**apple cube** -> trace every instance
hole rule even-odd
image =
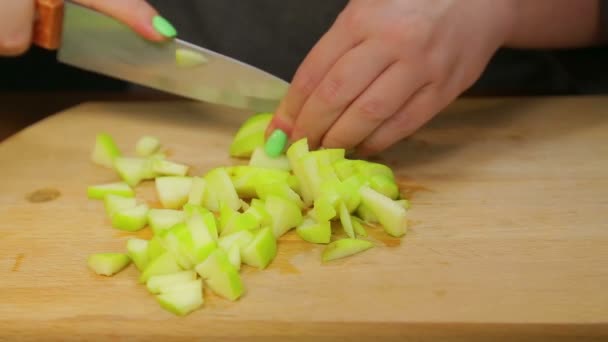
[[[325,249],[322,254],[322,261],[326,262],[341,258],[347,257],[355,254],[360,253],[375,246],[372,242],[365,240],[348,238],[344,239],[337,240],[329,244]]]
[[[305,205],[301,198],[295,191],[290,188],[286,182],[279,181],[265,180],[258,183],[256,187],[256,192],[260,200],[266,200],[270,195],[274,195],[285,199],[295,203],[299,207],[303,209]]]
[[[320,244],[326,244],[330,242],[331,236],[331,224],[328,220],[317,222],[311,218],[305,218],[303,222],[296,228],[296,232],[303,240],[311,243]]]
[[[115,182],[117,183],[112,183],[90,186],[87,189],[87,195],[89,199],[103,199],[106,195],[110,194],[125,197],[134,197],[135,193],[131,187],[127,183],[123,182]]]
[[[194,254],[195,250],[194,243],[190,231],[185,223],[179,223],[170,229],[162,233],[162,238],[164,245],[167,249],[169,251],[173,253],[178,263],[182,269],[191,269],[196,262],[197,257]]]
[[[243,263],[261,269],[265,269],[275,257],[277,253],[277,245],[275,236],[272,230],[268,227],[260,230],[256,233],[252,241],[242,250],[241,257]]]
[[[251,231],[247,230],[242,230],[232,234],[221,237],[218,241],[219,247],[223,249],[227,254],[229,251],[234,245],[238,246],[241,251],[254,239],[254,235]]]
[[[150,239],[148,243],[148,248],[147,252],[148,256],[148,260],[147,264],[151,263],[154,260],[165,253],[167,251],[163,244],[161,237],[157,235]]]
[[[365,222],[369,224],[374,223],[378,223],[378,219],[374,213],[373,213],[369,207],[362,202],[358,207],[355,212],[357,216],[363,220]]]
[[[179,284],[167,289],[159,295],[156,298],[161,307],[166,310],[179,316],[184,316],[201,307],[204,303],[202,291],[202,280],[194,280],[187,283]]]
[[[273,158],[267,155],[265,148],[260,146],[254,150],[249,163],[250,166],[264,168],[284,170],[287,171],[291,170],[288,158],[284,154]]]
[[[314,198],[311,186],[306,178],[306,172],[301,160],[306,155],[310,152],[306,138],[303,138],[293,143],[287,150],[286,154],[293,172],[299,182],[300,194],[304,202],[307,206],[313,203]]]
[[[167,176],[186,176],[188,172],[189,168],[188,166],[174,162],[162,159],[155,159],[152,163],[152,168],[154,172],[158,175]]]
[[[151,161],[143,158],[121,157],[117,157],[114,161],[114,167],[122,180],[132,187],[136,186],[145,179],[153,178],[154,174],[151,169]]]
[[[355,160],[343,159],[335,162],[332,165],[336,173],[340,180],[344,180],[353,175],[357,172],[355,166]]]
[[[145,227],[147,223],[148,206],[144,204],[141,204],[135,207],[121,210],[114,213],[111,218],[111,224],[114,228],[127,231],[137,231]]]
[[[205,282],[214,293],[232,301],[236,301],[244,292],[244,287],[240,276],[237,269],[230,262],[226,253],[223,249],[215,249],[206,260],[196,266],[196,271],[205,281]]]
[[[204,195],[209,195],[205,204],[208,209],[212,211],[218,211],[220,203],[224,203],[234,210],[239,210],[241,205],[237,192],[225,168],[215,168],[207,173],[205,176],[206,183],[208,188]]]
[[[171,209],[150,209],[148,213],[148,221],[152,229],[155,234],[159,234],[161,231],[169,229],[175,225],[179,223],[184,222],[186,218],[186,214],[182,211]]]
[[[115,159],[121,156],[121,153],[113,138],[109,134],[103,133],[99,133],[96,137],[94,148],[91,155],[91,160],[96,164],[109,168],[113,168]]]
[[[138,270],[143,271],[148,263],[148,247],[149,241],[147,240],[136,238],[130,238],[127,242],[127,254],[132,261],[138,269]]]
[[[365,230],[363,221],[359,218],[355,216],[351,216],[351,220],[353,228],[354,231],[356,235],[363,237],[367,237],[368,235],[366,230]]]
[[[360,191],[362,204],[366,205],[374,215],[387,233],[392,236],[399,237],[406,234],[408,225],[407,218],[407,214],[405,209],[390,198],[385,196],[366,186],[364,186]]]
[[[240,126],[233,139],[229,152],[231,157],[250,157],[257,147],[264,146],[265,140],[265,132],[273,116],[273,113],[258,113],[249,118]]]
[[[267,212],[271,213],[272,219],[272,227],[275,237],[278,238],[291,229],[300,225],[303,219],[300,208],[294,203],[283,198],[273,195],[269,195],[265,201],[265,205]]]
[[[187,204],[195,205],[199,206],[203,204],[203,200],[206,187],[206,184],[204,178],[198,177],[194,177],[192,180],[192,184],[191,189],[189,195]]]
[[[149,263],[141,274],[139,279],[140,283],[146,283],[150,277],[157,275],[161,275],[175,273],[183,270],[178,263],[176,257],[169,251],[167,251],[162,254],[153,260]]]
[[[123,197],[118,195],[108,194],[104,199],[104,206],[107,214],[109,218],[112,218],[115,213],[128,209],[134,208],[137,206],[137,202],[135,198],[131,198]]]
[[[238,270],[240,270],[241,266],[241,257],[240,250],[238,245],[234,245],[228,250],[227,255],[229,260],[232,265]]]
[[[340,202],[339,207],[339,211],[340,221],[344,230],[348,237],[355,239],[355,235],[351,220],[351,217],[349,212],[346,206],[343,202]]]
[[[127,254],[121,253],[100,253],[89,256],[87,261],[88,267],[92,270],[98,275],[111,276],[117,273],[123,269],[130,264],[131,260]]]
[[[150,293],[155,294],[161,293],[161,289],[167,289],[167,288],[177,284],[187,283],[191,281],[196,280],[197,276],[195,271],[190,270],[167,274],[154,276],[150,277],[146,284],[146,286]]]
[[[159,151],[161,146],[160,141],[158,138],[151,136],[143,136],[137,141],[135,150],[137,155],[141,157],[148,157],[153,155]]]
[[[399,196],[399,189],[397,185],[394,180],[389,177],[385,175],[375,175],[370,178],[369,182],[369,186],[374,190],[392,199],[396,200]]]
[[[165,209],[180,209],[188,200],[193,181],[191,177],[172,176],[156,177],[156,188],[159,200]]]
[[[379,163],[371,162],[363,160],[356,160],[354,164],[356,171],[367,179],[371,179],[374,175],[382,175],[394,181],[395,177],[393,172],[390,167]]]

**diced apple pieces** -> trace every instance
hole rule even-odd
[[[100,253],[89,256],[87,261],[88,267],[92,270],[98,275],[111,276],[119,272],[123,269],[130,264],[131,260],[127,254],[121,253]]]
[[[238,270],[240,270],[241,264],[241,257],[240,250],[238,245],[234,245],[227,251],[228,258],[231,264]]]
[[[364,251],[374,247],[373,243],[369,241],[358,239],[347,238],[343,239],[337,240],[329,244],[325,249],[322,254],[322,261],[326,262],[341,258],[347,257]]]
[[[277,248],[276,239],[272,230],[268,227],[258,231],[251,242],[242,250],[241,257],[243,263],[261,269],[265,269],[275,257],[277,252]]]
[[[355,237],[354,229],[353,228],[350,214],[346,206],[343,202],[341,202],[339,208],[340,221],[344,230],[348,237],[349,237],[354,239]]]
[[[148,206],[144,204],[140,204],[135,207],[126,209],[120,210],[114,213],[111,218],[111,223],[114,228],[127,231],[137,231],[145,227],[147,223],[147,215],[149,210]]]
[[[146,266],[147,267],[149,263],[150,263],[155,260],[162,255],[167,251],[162,242],[161,238],[157,235],[150,239],[148,243],[147,256],[148,254],[148,262]]]
[[[146,286],[150,293],[155,294],[161,293],[161,289],[165,289],[173,285],[185,283],[189,282],[197,278],[196,272],[192,270],[187,270],[174,273],[161,275],[151,276],[147,282]]]
[[[184,316],[201,307],[204,303],[202,289],[202,280],[193,280],[189,282],[172,286],[166,289],[159,295],[156,298],[162,308],[179,316]]]
[[[117,157],[114,161],[114,167],[117,172],[124,182],[133,187],[137,186],[142,181],[145,179],[149,179],[155,177],[151,168],[152,161],[143,158],[123,157]]]
[[[361,219],[355,216],[351,216],[351,221],[353,228],[354,231],[357,236],[366,237],[368,236],[366,229],[364,228],[364,224]]]
[[[238,246],[240,251],[244,250],[245,247],[249,245],[250,242],[254,239],[254,235],[251,231],[247,230],[242,230],[232,234],[221,237],[218,241],[219,247],[223,249],[227,254],[234,245]]]
[[[232,301],[236,301],[244,292],[244,288],[238,270],[230,262],[226,253],[223,249],[216,249],[206,260],[196,266],[196,272],[200,275],[211,290],[216,294]]]
[[[153,260],[149,263],[141,274],[139,279],[141,283],[146,283],[151,276],[167,274],[175,273],[183,270],[178,263],[174,254],[169,251],[167,251],[162,254]]]
[[[137,207],[137,200],[134,198],[128,198],[116,195],[108,194],[110,195],[105,196],[104,201],[104,206],[108,217],[111,218],[113,217],[115,213],[129,209]]]
[[[375,175],[370,178],[369,183],[370,181],[370,187],[374,190],[390,198],[396,200],[399,196],[399,190],[397,185],[394,180],[389,177],[385,175]]]
[[[296,228],[296,233],[304,240],[311,243],[320,244],[326,244],[330,242],[331,236],[331,224],[329,220],[315,222],[315,220],[311,218],[305,218],[303,222]]]
[[[272,227],[275,237],[278,238],[291,229],[296,227],[301,224],[303,217],[300,209],[296,204],[285,199],[274,195],[269,195],[265,202],[265,207],[267,212],[271,213],[272,219]]]
[[[250,157],[256,148],[264,145],[265,139],[265,131],[273,116],[273,113],[260,113],[252,116],[245,121],[240,127],[236,133],[231,144],[229,152],[230,156],[235,157]]]
[[[406,234],[408,224],[406,210],[400,205],[388,197],[385,196],[366,186],[360,190],[362,204],[368,207],[388,234],[395,237],[400,237]]]
[[[115,159],[121,156],[121,153],[113,138],[109,134],[103,133],[99,133],[96,137],[94,148],[91,155],[91,160],[96,164],[109,168],[113,168]]]
[[[264,180],[266,181],[259,181],[256,186],[256,191],[258,198],[262,200],[266,200],[270,195],[274,195],[295,203],[300,208],[305,208],[305,204],[297,193],[289,187],[287,183],[282,181]]]
[[[186,218],[186,214],[182,211],[177,210],[173,209],[150,209],[148,213],[148,221],[150,226],[155,234],[159,234],[161,231],[169,229],[175,225],[179,223],[184,222]]]
[[[153,155],[159,151],[161,146],[160,141],[158,138],[151,136],[143,136],[137,141],[135,150],[137,155],[141,157],[148,157]]]
[[[163,207],[169,209],[180,209],[187,203],[192,185],[192,178],[188,177],[172,176],[156,177],[156,188],[159,200]]]
[[[106,195],[110,194],[125,197],[134,197],[135,193],[133,189],[125,182],[118,182],[112,183],[89,186],[87,190],[87,195],[89,199],[103,199]]]
[[[149,260],[148,255],[148,240],[141,239],[137,238],[132,238],[127,241],[127,253],[130,258],[138,269],[138,270],[143,271],[147,265]]]
[[[188,199],[187,205],[188,204],[201,206],[203,203],[204,195],[206,187],[206,183],[204,178],[198,177],[193,177],[192,180],[192,184]]]
[[[275,169],[283,170],[287,171],[291,170],[288,158],[284,154],[273,158],[267,155],[264,148],[260,146],[254,150],[249,163],[250,166],[257,167]]]
[[[174,162],[162,159],[156,159],[152,161],[152,169],[157,175],[168,176],[186,176],[188,172],[189,168],[188,166]]]
[[[225,168],[216,168],[206,173],[205,178],[207,189],[205,192],[205,206],[212,211],[218,211],[221,203],[224,203],[234,210],[239,210],[241,205],[237,192]]]

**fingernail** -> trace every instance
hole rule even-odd
[[[267,140],[265,146],[265,151],[267,155],[274,158],[279,156],[283,151],[286,145],[288,139],[287,134],[282,130],[278,129],[274,130]]]
[[[159,15],[158,15],[153,18],[153,25],[156,31],[162,35],[168,38],[172,38],[176,36],[177,32],[173,25],[167,20]]]

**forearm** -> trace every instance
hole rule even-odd
[[[556,48],[573,48],[597,45],[606,39],[602,35],[601,25],[600,4],[601,0],[513,0],[513,5],[511,13],[511,29],[505,43],[505,47],[518,48],[551,49]]]

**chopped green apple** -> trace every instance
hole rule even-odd
[[[343,159],[343,160],[339,160],[333,163],[332,167],[333,166],[337,176],[341,179],[339,180],[344,180],[353,175],[357,172],[355,166],[355,160]]]
[[[360,203],[360,204],[356,210],[356,216],[360,218],[365,222],[369,224],[378,222],[378,219],[368,206],[363,203]]]
[[[258,231],[251,242],[243,249],[241,254],[242,262],[253,267],[256,267],[260,269],[265,269],[275,257],[277,252],[277,245],[275,236],[272,230],[268,226]]]
[[[127,253],[130,258],[138,269],[138,270],[143,271],[148,263],[148,247],[149,241],[147,240],[136,238],[130,238],[127,242]]]
[[[257,216],[249,212],[244,213],[236,212],[231,216],[225,227],[223,227],[221,232],[221,236],[225,236],[239,231],[246,230],[254,230],[260,228],[260,222]]]
[[[260,146],[255,149],[253,153],[249,162],[249,166],[257,167],[275,169],[290,171],[291,169],[288,158],[284,154],[277,157],[271,157],[266,154],[265,148]]]
[[[163,159],[154,159],[152,163],[152,168],[154,172],[158,175],[165,176],[186,176],[188,172],[189,168],[187,165],[185,165],[167,160]]]
[[[301,198],[295,191],[290,188],[286,182],[269,180],[268,180],[258,182],[256,189],[257,194],[259,199],[266,200],[270,195],[274,195],[285,199],[295,203],[299,207],[303,209],[305,205]]]
[[[139,280],[142,283],[146,283],[151,276],[169,274],[178,272],[182,270],[175,257],[174,254],[169,251],[167,251],[162,254],[153,260],[149,263],[141,274]]]
[[[406,210],[401,206],[390,198],[385,196],[366,186],[363,186],[360,191],[362,204],[366,205],[374,215],[387,233],[392,236],[396,237],[400,237],[406,234],[408,223]]]
[[[406,199],[399,199],[401,200],[396,200],[396,203],[403,207],[406,210],[410,208],[410,202]]]
[[[335,208],[335,205],[339,199],[338,195],[334,195],[327,193],[315,199],[313,208],[312,215],[318,222],[334,220],[333,219],[339,215]]]
[[[247,230],[242,230],[232,234],[221,237],[218,242],[219,247],[223,249],[227,254],[234,245],[238,246],[241,251],[254,239],[254,235],[251,231]]]
[[[197,264],[205,260],[208,256],[217,246],[216,242],[217,238],[210,230],[205,222],[204,216],[205,214],[193,215],[188,219],[187,224],[188,229],[190,232],[192,240],[192,246],[193,250],[189,252],[192,258],[193,263]]]
[[[153,178],[154,175],[151,173],[150,166],[151,161],[146,159],[141,158],[125,157],[117,157],[114,161],[114,167],[117,172],[123,181],[132,187],[136,186],[145,179]]]
[[[220,203],[224,203],[234,210],[239,210],[241,205],[237,192],[226,169],[219,167],[221,168],[216,168],[210,171],[205,175],[205,179],[207,187],[208,188],[205,194],[213,194],[215,201],[212,200],[205,204],[207,208],[212,211],[218,211]]]
[[[205,281],[208,286],[214,293],[232,301],[234,301],[241,297],[244,292],[244,287],[240,276],[237,269],[230,262],[226,253],[223,249],[219,248],[213,251],[206,260],[196,266],[195,270]]]
[[[158,138],[151,136],[143,136],[137,141],[135,150],[137,155],[141,157],[148,157],[153,155],[159,151],[161,146],[160,141]]]
[[[305,241],[312,243],[321,244],[325,244],[330,242],[331,236],[331,226],[330,221],[321,221],[317,223],[314,219],[310,218],[305,218],[304,220],[296,229],[297,234]]]
[[[98,275],[111,276],[117,273],[123,269],[130,264],[131,260],[127,254],[121,253],[100,253],[89,256],[87,261],[88,267],[92,270]]]
[[[346,206],[343,202],[340,202],[339,207],[339,211],[340,221],[343,228],[348,237],[355,239],[355,235],[352,223],[350,214]]]
[[[202,281],[200,280],[195,280],[166,289],[166,291],[156,296],[158,302],[162,308],[179,316],[184,316],[201,307],[204,303],[202,291]]]
[[[182,269],[191,269],[196,263],[198,258],[194,255],[195,251],[194,242],[190,231],[185,223],[179,223],[167,231],[163,232],[162,239],[167,250],[173,253],[178,263]]]
[[[322,261],[327,262],[333,260],[350,256],[364,251],[374,247],[373,243],[369,241],[358,239],[348,238],[337,240],[329,244],[325,249],[322,254]]]
[[[110,194],[125,197],[134,197],[135,193],[133,189],[125,182],[117,182],[111,183],[89,186],[87,189],[87,194],[88,198],[93,199],[103,199],[106,195]]]
[[[137,200],[134,198],[130,198],[124,197],[117,195],[110,194],[104,197],[104,206],[107,214],[109,218],[112,218],[115,213],[121,211],[128,209],[135,208],[137,205]]]
[[[351,220],[353,228],[354,231],[356,235],[363,237],[367,237],[368,235],[366,230],[365,230],[363,221],[359,218],[355,216],[351,216]]]
[[[165,289],[173,285],[185,283],[196,280],[197,276],[195,271],[191,270],[184,271],[180,271],[175,273],[152,276],[149,279],[146,284],[146,286],[150,293],[155,294],[161,293],[161,289]]]
[[[134,207],[121,210],[117,211],[112,215],[111,220],[112,227],[122,230],[129,231],[137,231],[145,227],[147,223],[147,217],[149,209],[147,205],[141,204]]]
[[[121,156],[121,153],[113,138],[109,134],[103,133],[99,133],[96,137],[94,148],[91,155],[91,160],[95,163],[102,166],[109,168],[113,168],[115,159]]]
[[[300,225],[303,219],[300,208],[294,203],[283,198],[273,195],[269,195],[265,201],[265,205],[267,212],[272,213],[272,227],[275,237],[278,238],[291,229]]]
[[[322,179],[320,173],[319,166],[317,160],[314,155],[311,155],[310,153],[303,156],[299,161],[302,168],[303,173],[302,177],[298,177],[301,182],[305,179],[305,184],[309,187],[312,194],[313,198],[319,197],[321,193],[321,187]]]
[[[169,209],[179,209],[183,207],[183,205],[187,203],[193,181],[191,177],[173,176],[156,177],[156,188],[159,200],[163,207]]]
[[[264,202],[259,199],[252,199],[250,206],[245,212],[244,214],[253,215],[259,223],[260,226],[268,226],[272,224],[272,217],[266,209]]]
[[[241,266],[241,257],[240,250],[238,245],[234,245],[227,251],[228,258],[231,264],[238,270],[240,270]]]
[[[182,211],[177,210],[173,209],[150,209],[148,213],[148,221],[152,229],[155,234],[159,234],[161,231],[169,229],[175,225],[179,223],[184,222],[186,218],[186,214]]]
[[[250,157],[257,147],[264,146],[265,140],[265,132],[273,116],[273,113],[258,113],[249,118],[240,126],[233,139],[229,152],[230,156],[239,158],[244,157]]]
[[[199,206],[203,204],[203,200],[206,187],[206,183],[204,178],[198,177],[194,177],[192,180],[192,184],[191,189],[189,195],[187,204],[195,205],[199,205]]]
[[[381,175],[385,176],[394,181],[395,177],[393,171],[387,166],[383,164],[362,160],[355,160],[354,163],[356,171],[367,179],[371,179],[374,175]]]
[[[369,186],[374,190],[392,199],[396,200],[399,196],[399,190],[398,186],[393,179],[385,175],[378,174],[371,177],[369,181]]]
[[[310,152],[310,154],[316,158],[320,164],[322,163],[328,165],[330,165],[334,163],[345,159],[345,149],[337,148],[326,148]]]
[[[302,138],[292,144],[287,150],[286,154],[293,172],[299,183],[300,194],[305,204],[308,205],[312,204],[314,199],[311,187],[306,177],[306,172],[301,160],[306,155],[309,153],[307,138]]]
[[[157,258],[162,255],[167,251],[163,244],[162,240],[159,235],[153,237],[149,240],[148,245],[147,253],[148,257],[148,264],[150,263]]]
[[[200,53],[192,50],[181,48],[177,48],[175,51],[175,57],[176,65],[181,68],[190,68],[195,67],[206,64],[208,61],[207,57]]]
[[[185,215],[186,218],[188,218],[195,214],[203,214],[211,212],[206,208],[205,208],[201,205],[192,204],[190,203],[186,203],[183,207],[183,211]]]

